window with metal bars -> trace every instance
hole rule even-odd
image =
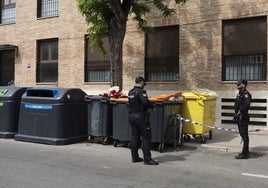
[[[266,80],[267,53],[267,20],[266,16],[264,17],[245,18],[243,19],[227,20],[223,21],[223,36],[222,69],[222,81],[235,81],[241,79],[245,79],[255,81],[259,81]]]
[[[0,7],[1,5],[0,10],[1,10],[0,13],[1,21],[0,19],[0,24],[8,24],[15,23],[16,15],[16,0],[0,0]]]
[[[86,43],[85,60],[85,82],[110,82],[111,78],[110,77],[110,67],[111,63],[110,62],[110,58],[109,43],[108,38],[104,38],[103,41],[103,46],[105,50],[106,54],[103,54],[97,51],[92,50],[90,46],[90,41],[86,36],[85,38]]]
[[[166,26],[164,27],[155,27],[152,32],[147,33],[145,39],[146,39],[145,52],[145,77],[147,81],[154,82],[173,82],[179,80],[179,26]]]
[[[38,0],[37,3],[37,16],[38,18],[53,17],[58,16],[59,0]]]
[[[41,40],[37,41],[37,58],[38,56],[37,63],[37,73],[36,71],[37,77],[37,82],[53,82],[53,83],[58,81],[58,39],[49,39],[45,40]]]

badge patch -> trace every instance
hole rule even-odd
[[[245,98],[248,98],[248,94],[245,94]]]

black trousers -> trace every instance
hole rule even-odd
[[[131,125],[131,151],[132,159],[134,159],[134,160],[139,158],[138,151],[138,149],[140,144],[140,140],[142,137],[142,143],[143,157],[145,162],[147,162],[151,160],[151,150],[150,152],[151,146],[151,128],[150,123],[149,121],[145,121],[145,118],[139,113],[131,113],[129,116],[129,121]]]
[[[239,133],[243,141],[243,145],[242,154],[248,154],[249,152],[249,144],[248,127],[249,119],[249,115],[240,115],[238,119],[238,125]]]

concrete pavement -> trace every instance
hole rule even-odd
[[[184,145],[193,145],[201,148],[205,148],[211,150],[216,150],[224,152],[231,152],[235,153],[237,152],[241,152],[242,148],[241,138],[238,132],[232,132],[217,130],[213,130],[212,139],[207,139],[207,143],[200,143],[198,137],[194,138],[191,139],[190,142],[184,142]],[[258,132],[249,132],[249,137],[250,141],[249,144],[249,148],[250,152],[268,155],[268,130],[262,130]]]

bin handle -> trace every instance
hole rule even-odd
[[[110,101],[111,104],[117,104],[117,102],[115,101]]]
[[[105,103],[108,101],[104,99],[101,99],[100,102]]]
[[[163,105],[163,103],[159,101],[156,101],[155,104],[158,105]]]
[[[201,96],[198,100],[197,98],[197,101],[200,106],[204,106],[204,101],[202,97]]]
[[[91,102],[93,100],[91,98],[87,99],[89,98],[85,98],[85,101]]]

